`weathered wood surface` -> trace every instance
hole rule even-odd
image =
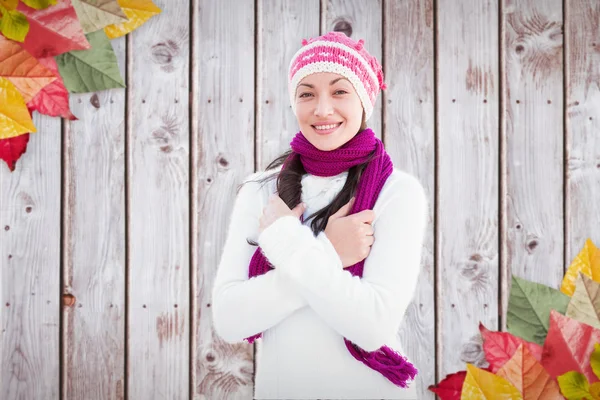
[[[438,353],[437,368],[440,377],[465,368],[465,361],[480,364],[478,321],[493,330],[498,326],[498,237],[499,233],[498,212],[499,193],[498,174],[499,167],[498,78],[498,5],[496,0],[464,0],[459,2],[439,2],[437,13],[437,141],[437,223],[436,228],[437,302],[437,339]]]
[[[63,218],[64,255],[63,262],[63,347],[70,350],[62,352],[64,398],[87,398],[91,393],[101,399],[123,399],[125,394],[125,320],[126,316],[125,285],[126,264],[125,153],[125,90],[108,90],[95,93],[70,95],[71,110],[79,119],[75,121],[65,121],[64,149]],[[111,42],[118,58],[121,74],[125,77],[125,37]]]
[[[189,97],[190,7],[187,1],[169,2],[164,0],[156,2],[163,12],[137,29],[128,37],[127,148],[127,269],[127,398],[132,399],[189,399],[190,355],[190,163]]]
[[[230,345],[219,339],[212,328],[210,295],[237,186],[249,173],[262,169],[287,148],[298,127],[287,95],[287,67],[302,40],[335,29],[365,40],[367,49],[382,61],[388,90],[383,92],[368,123],[385,144],[396,166],[419,177],[430,197],[429,228],[423,249],[422,272],[414,300],[398,335],[420,370],[418,389],[422,400],[435,398],[426,388],[469,363],[483,364],[478,321],[493,329],[504,328],[511,274],[558,288],[565,268],[589,238],[600,244],[600,2],[591,0],[558,1],[511,0],[409,1],[272,0],[155,2],[164,11],[126,38],[112,41],[128,88],[71,96],[71,106],[80,121],[66,121],[34,114],[37,129],[14,173],[0,166],[1,379],[0,396],[4,399],[36,398],[143,399],[249,399],[254,391],[254,345]]]

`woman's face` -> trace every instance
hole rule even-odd
[[[309,75],[301,80],[296,90],[295,98],[297,119],[301,131],[308,141],[320,150],[327,151],[336,149],[343,145],[355,136],[361,127],[363,108],[359,98],[352,84],[343,76],[335,73],[322,72]],[[326,127],[326,129],[317,129],[320,127]]]

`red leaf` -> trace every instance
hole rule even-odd
[[[460,371],[455,373],[447,375],[439,384],[435,385],[430,385],[428,388],[430,391],[436,394],[443,400],[460,400],[463,385],[466,375],[467,371]]]
[[[71,112],[69,106],[69,94],[60,75],[55,59],[52,57],[38,58],[38,62],[53,72],[58,78],[44,87],[26,104],[30,111],[36,110],[42,114],[56,117],[57,116],[71,120],[78,120]]]
[[[524,344],[535,359],[541,362],[542,354],[542,347],[535,343],[529,342],[508,332],[489,331],[480,321],[479,329],[483,339],[483,347],[486,359],[490,365],[489,366],[490,372],[495,373],[513,356],[520,344]]]
[[[57,55],[74,50],[83,50],[91,47],[84,34],[74,8],[73,7],[70,0],[58,0],[56,4],[41,10],[36,10],[27,6],[23,2],[19,2],[17,9],[27,16],[29,23],[29,31],[22,46],[36,58],[42,58]]]
[[[590,365],[590,357],[594,350],[595,343],[600,343],[600,330],[563,315],[554,310],[551,310],[550,317],[550,327],[544,343],[542,357],[542,364],[549,374],[554,378],[567,372],[572,371],[576,371],[585,375],[590,384],[600,380],[595,376]]]
[[[0,159],[4,160],[8,166],[11,172],[15,170],[16,162],[26,150],[30,134],[26,132],[25,134],[9,138],[4,139],[0,139]]]

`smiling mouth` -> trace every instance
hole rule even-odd
[[[327,132],[338,128],[343,122],[340,122],[336,124],[322,125],[321,126],[321,127],[326,126],[328,127],[324,129],[319,129],[314,125],[312,125],[310,126],[318,132]]]

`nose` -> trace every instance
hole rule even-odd
[[[333,114],[333,109],[331,99],[330,99],[326,96],[320,96],[314,113],[315,116],[320,117],[321,117]]]

